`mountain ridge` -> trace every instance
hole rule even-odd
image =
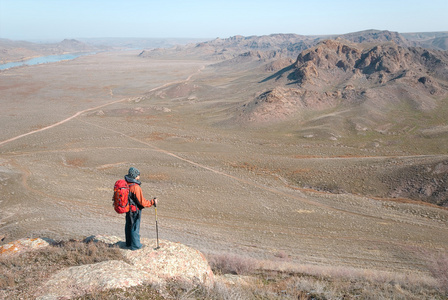
[[[187,56],[195,56],[220,60],[226,60],[237,56],[245,52],[252,51],[273,51],[282,52],[283,57],[291,57],[295,58],[300,52],[316,45],[321,41],[329,39],[333,40],[342,39],[352,42],[359,43],[369,43],[388,42],[392,41],[401,46],[409,46],[420,47],[439,50],[447,50],[446,40],[448,39],[448,32],[433,33],[432,36],[428,34],[407,34],[407,38],[400,33],[386,30],[379,30],[371,29],[362,31],[336,35],[328,35],[310,36],[291,33],[287,34],[282,33],[258,36],[244,36],[238,35],[223,39],[220,38],[195,44],[191,44],[184,46],[179,46],[172,49],[177,52],[181,51],[185,52]],[[140,57],[156,57],[162,55],[166,55],[171,50],[163,49],[153,49],[151,50],[145,50],[140,53]],[[429,36],[429,39],[423,40],[420,36]]]

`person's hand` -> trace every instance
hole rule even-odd
[[[158,202],[157,198],[155,197],[153,198],[154,202],[154,206],[156,207]]]

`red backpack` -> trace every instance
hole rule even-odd
[[[121,214],[129,212],[130,208],[129,193],[129,186],[125,179],[121,179],[116,181],[114,187],[113,204],[114,208],[117,213]]]

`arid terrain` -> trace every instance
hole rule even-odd
[[[57,63],[22,67],[0,71],[0,193],[0,232],[4,243],[23,237],[73,238],[99,234],[124,236],[124,216],[114,213],[111,200],[114,182],[124,176],[131,165],[142,172],[142,187],[146,198],[158,196],[159,237],[192,246],[206,253],[233,253],[269,260],[281,256],[291,263],[356,268],[426,275],[435,257],[448,252],[448,122],[446,116],[448,109],[448,55],[445,50],[427,49],[386,41],[358,44],[354,41],[331,40],[308,46],[296,53],[256,49],[223,57],[223,49],[208,51],[210,45],[200,44],[179,49],[103,52]],[[141,236],[155,238],[154,208],[143,210]]]

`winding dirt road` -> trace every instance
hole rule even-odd
[[[140,97],[136,97],[132,98],[125,98],[114,101],[97,106],[80,111],[77,112],[73,115],[61,121],[45,127],[25,133],[6,140],[0,142],[0,147],[6,144],[17,140],[30,135],[51,129],[61,125],[74,119],[85,113],[96,110],[118,103],[135,100]],[[200,69],[187,77],[185,80],[169,82],[157,87],[151,89],[147,92],[152,92],[166,87],[168,86],[186,82],[190,81],[192,78],[194,76],[203,70],[206,66],[202,66]]]

